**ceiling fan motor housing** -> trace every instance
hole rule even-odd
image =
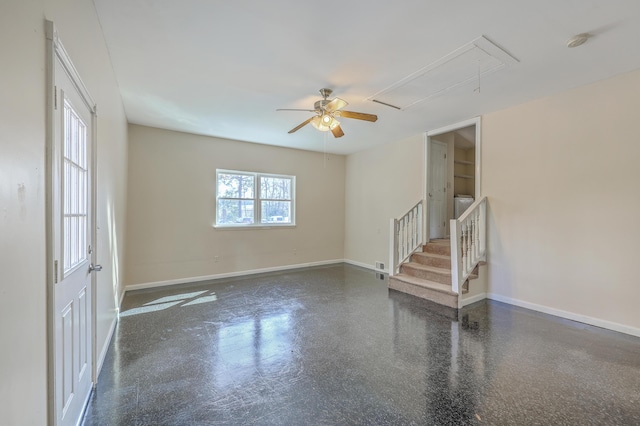
[[[331,101],[327,99],[325,99],[314,102],[314,106],[315,110],[319,111],[323,111],[325,110],[325,106]]]

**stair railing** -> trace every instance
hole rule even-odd
[[[452,276],[452,291],[459,294],[459,290],[480,261],[486,261],[486,196],[476,201],[457,219],[452,219],[450,223],[451,258]]]
[[[398,219],[392,218],[390,224],[390,246],[389,275],[393,276],[399,272],[400,265],[419,247],[423,244],[423,222],[424,200],[421,200],[412,207],[408,212]]]

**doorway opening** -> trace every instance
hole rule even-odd
[[[425,152],[425,192],[424,197],[427,203],[427,221],[425,241],[443,238],[449,238],[449,220],[458,218],[481,195],[480,188],[480,153],[480,117],[431,131],[427,133]]]

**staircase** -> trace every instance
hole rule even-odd
[[[389,277],[389,288],[406,293],[453,308],[458,308],[458,293],[452,291],[451,248],[449,239],[433,240],[422,246],[422,251],[415,251],[400,267],[400,273]],[[477,265],[462,286],[461,293],[468,292],[469,280],[477,278]]]

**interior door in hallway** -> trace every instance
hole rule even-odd
[[[53,249],[53,313],[50,319],[53,323],[53,359],[54,373],[53,382],[55,425],[76,425],[80,419],[92,387],[92,368],[93,356],[92,330],[93,326],[91,272],[92,246],[92,155],[92,111],[78,91],[65,66],[56,57],[55,68],[54,134],[52,152],[52,185],[51,210]]]
[[[430,144],[429,159],[428,187],[429,221],[429,238],[444,238],[446,235],[447,208],[446,201],[447,165],[446,157],[447,149],[447,145],[432,139]]]

